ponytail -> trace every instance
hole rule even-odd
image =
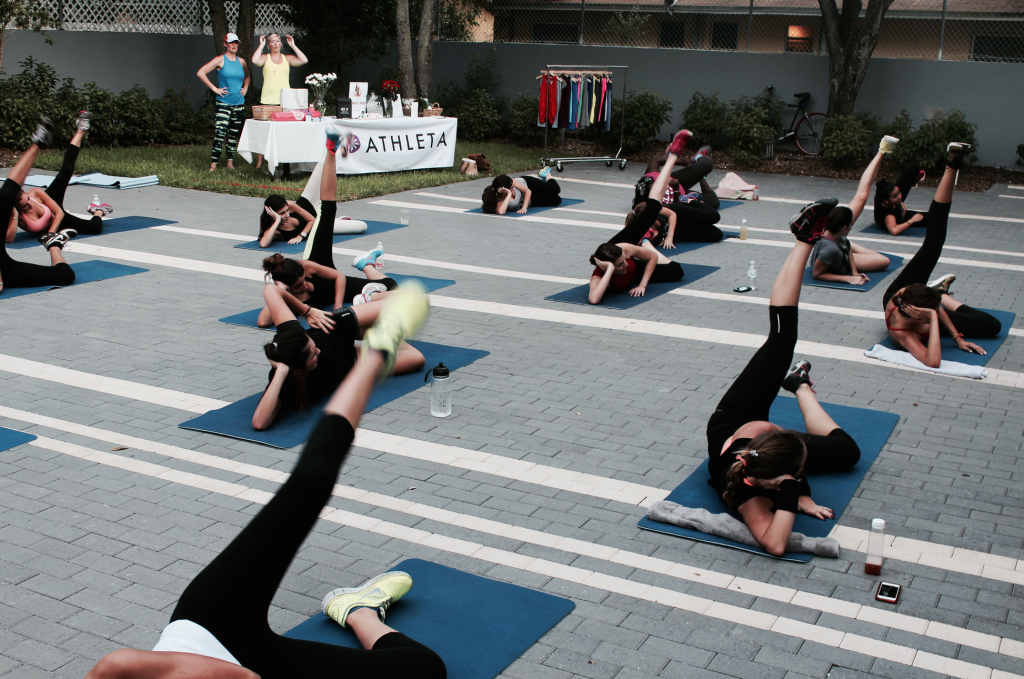
[[[726,473],[722,497],[730,507],[734,508],[735,492],[743,485],[746,478],[771,479],[787,474],[795,476],[801,471],[801,462],[805,448],[803,440],[796,432],[789,430],[765,432],[750,441],[748,447],[735,454],[736,459]]]

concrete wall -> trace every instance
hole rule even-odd
[[[19,62],[30,56],[55,68],[59,78],[71,77],[80,85],[87,82],[95,82],[102,87],[118,93],[139,84],[147,89],[152,98],[162,94],[168,86],[178,91],[189,86],[194,101],[201,105],[205,95],[204,86],[195,75],[196,71],[216,54],[212,36],[71,31],[47,31],[56,44],[48,46],[41,36],[27,31],[16,31],[4,45],[2,66],[5,76],[20,72]],[[293,86],[300,86],[308,70],[292,69],[291,79]],[[257,68],[254,77],[254,86],[262,86],[262,70]],[[251,55],[243,55],[248,63]]]
[[[770,82],[782,98],[804,90],[812,93],[811,110],[826,110],[828,57],[802,54],[768,54],[669,49],[497,43],[501,81],[497,94],[537,93],[537,71],[548,63],[617,64],[630,66],[627,86],[631,89],[648,88],[670,99],[675,106],[672,123],[662,128],[661,137],[666,139],[680,126],[681,114],[695,91],[718,91],[724,101],[758,93]],[[982,164],[1012,167],[1016,160],[1016,146],[1024,141],[1024,64],[892,59],[872,60],[856,106],[890,121],[905,107],[918,123],[933,110],[961,109],[978,127],[979,157]],[[19,31],[4,46],[3,64],[5,73],[18,72],[18,62],[30,54],[54,67],[61,77],[71,77],[80,83],[90,81],[117,92],[141,83],[155,97],[167,87],[190,87],[197,102],[204,96],[195,71],[215,53],[210,36],[51,31],[57,45],[47,46],[38,35]],[[434,79],[449,77],[463,84],[466,67],[476,51],[485,54],[492,44],[441,42],[434,47]],[[397,65],[395,48],[388,60],[358,64],[338,74],[341,81],[358,80],[377,81],[383,69]],[[302,73],[292,73],[292,85],[300,85]],[[263,77],[257,72],[255,82],[260,85]],[[617,94],[621,92],[621,81],[616,82]]]
[[[811,110],[827,110],[828,57],[802,54],[766,54],[689,50],[497,43],[501,81],[497,94],[537,93],[537,74],[547,63],[629,65],[628,89],[648,88],[668,98],[674,103],[673,122],[662,129],[661,138],[668,139],[681,123],[681,116],[693,93],[717,91],[724,101],[758,93],[768,84],[775,84],[777,95],[789,102],[793,92],[811,92]],[[923,60],[872,59],[855,107],[890,121],[905,107],[918,124],[934,109],[961,109],[978,128],[980,164],[1012,167],[1016,161],[1016,146],[1024,141],[1024,64]],[[477,51],[484,55],[491,45],[475,43],[438,43],[434,51],[434,78],[449,77],[462,83],[466,65]],[[367,65],[367,74],[377,74],[382,65]],[[616,97],[621,93],[621,81],[616,81]]]

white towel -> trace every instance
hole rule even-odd
[[[871,350],[864,353],[865,356],[917,369],[955,376],[976,379],[987,377],[988,373],[982,367],[951,361],[942,360],[938,369],[927,366],[912,356],[909,352],[891,349],[876,343]]]

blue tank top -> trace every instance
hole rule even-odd
[[[238,58],[231,60],[225,54],[222,67],[217,72],[219,87],[228,89],[228,95],[218,95],[217,101],[229,105],[241,105],[245,103],[241,90],[245,77],[245,72]]]

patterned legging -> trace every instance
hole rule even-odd
[[[212,148],[211,163],[218,163],[224,147],[225,137],[227,141],[227,160],[233,160],[237,149],[238,141],[244,120],[245,110],[245,105],[229,105],[218,102],[215,106],[215,133]]]

